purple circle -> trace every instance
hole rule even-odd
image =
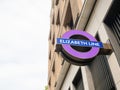
[[[70,46],[71,45],[66,44],[62,44],[62,46],[65,52],[73,57],[80,59],[90,59],[96,56],[99,52],[100,48],[96,47],[92,47],[89,51],[85,52],[83,52],[77,51]],[[91,41],[97,41],[93,36],[88,33],[81,30],[71,30],[63,34],[62,38],[70,39],[70,37],[74,35],[78,35],[83,36],[87,38]]]

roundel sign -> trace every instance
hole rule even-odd
[[[101,42],[97,42],[97,41],[93,36],[86,32],[81,30],[71,30],[63,34],[62,38],[57,38],[57,44],[61,44],[62,48],[61,52],[62,52],[63,57],[67,59],[66,60],[73,64],[81,65],[85,65],[89,63],[87,62],[90,62],[99,52],[101,47],[102,48],[103,46]]]

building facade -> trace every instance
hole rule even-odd
[[[51,18],[50,23],[49,45],[49,50],[48,69],[48,90],[120,90],[120,1],[118,0],[52,0],[52,4],[50,18]],[[58,51],[56,51],[56,39],[62,37],[62,35],[66,32],[70,30],[76,30],[82,30],[90,34],[95,37],[98,41],[109,44],[112,48],[111,52],[107,55],[103,54],[100,54],[95,57],[91,63],[90,61],[87,65],[81,66],[75,65],[70,63],[64,58],[63,57],[62,52]]]

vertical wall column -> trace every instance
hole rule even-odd
[[[88,67],[86,66],[81,66],[81,70],[83,79],[84,90],[95,90],[92,78],[91,73]]]

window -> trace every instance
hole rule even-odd
[[[52,42],[53,46],[55,43],[55,32],[53,36]]]
[[[54,15],[53,15],[53,18],[52,18],[52,24],[54,24]],[[54,14],[54,13],[53,13]]]
[[[57,21],[56,20],[56,25],[59,25],[60,23],[60,18],[59,11],[58,9]]]
[[[60,0],[56,0],[56,5],[58,5],[59,1]]]
[[[99,55],[96,57],[95,58],[89,65],[89,66],[92,76],[94,84],[95,90],[115,90],[115,85],[110,71],[107,59],[105,55]],[[98,41],[100,40],[98,35],[97,33],[96,38]]]
[[[53,64],[52,70],[53,74],[55,71],[55,60]]]
[[[70,86],[68,89],[69,90],[71,90]]]
[[[51,40],[51,32],[49,33],[49,40]],[[51,31],[51,30],[50,30]]]
[[[49,60],[51,60],[51,52],[50,50],[49,56]]]
[[[50,87],[51,85],[51,79],[50,77],[48,84]]]
[[[120,54],[119,56],[120,50],[120,0],[114,0],[112,5],[107,14],[107,16],[106,16],[104,21],[108,35],[110,39],[110,41],[114,50],[116,56],[119,64],[120,66]]]
[[[81,68],[80,68],[77,73],[73,81],[73,85],[75,86],[75,90],[84,90],[83,81],[82,79]]]
[[[64,22],[64,26],[66,27],[69,26],[72,30],[74,27],[74,26],[72,14],[70,3],[69,1],[68,5],[65,17]]]

